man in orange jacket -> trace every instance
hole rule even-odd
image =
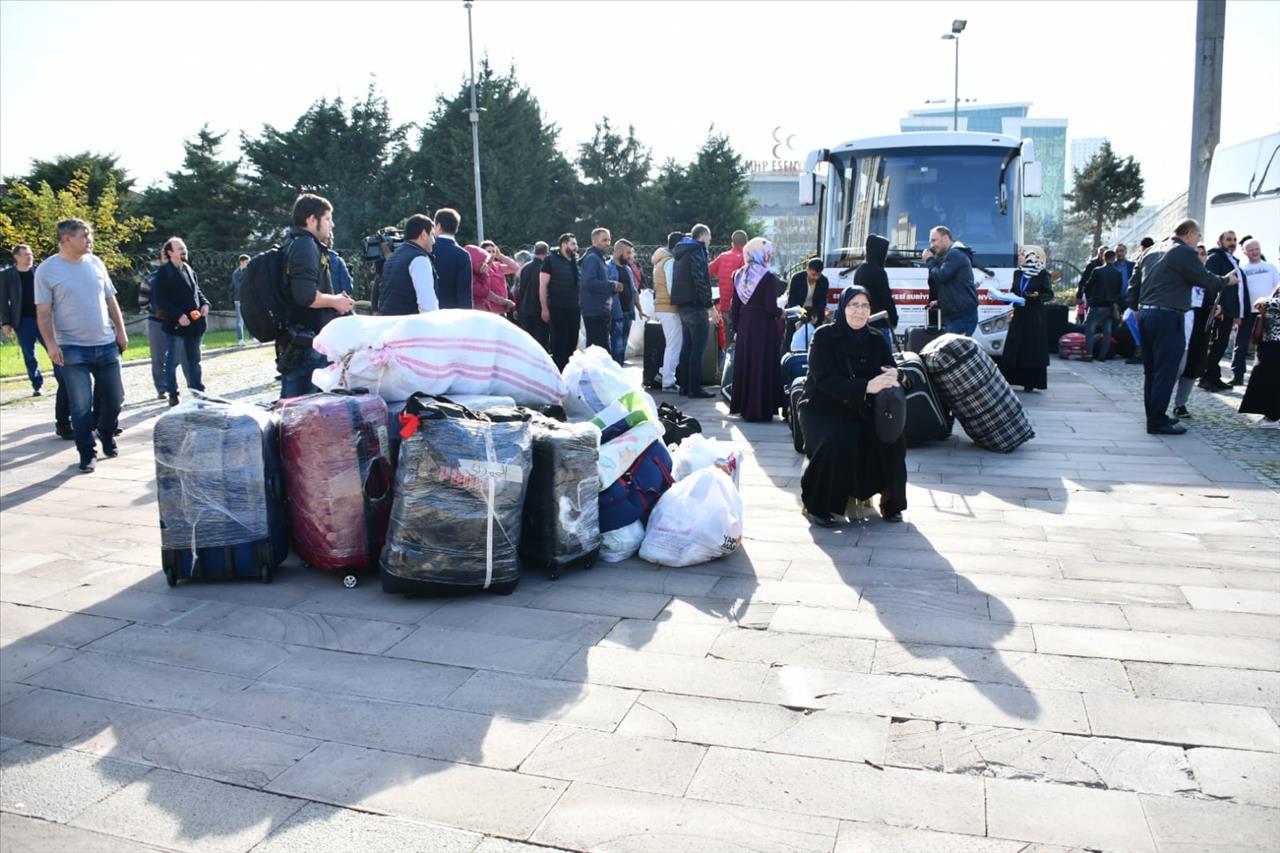
[[[709,273],[717,278],[719,287],[719,310],[725,329],[725,346],[732,342],[734,330],[729,326],[730,309],[733,291],[733,274],[744,265],[743,248],[748,240],[748,236],[744,230],[733,231],[731,239],[732,248],[718,255],[709,265]]]

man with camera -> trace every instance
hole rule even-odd
[[[291,309],[287,331],[277,341],[277,368],[281,375],[281,399],[319,391],[311,380],[313,370],[327,365],[328,360],[313,349],[312,342],[316,334],[332,319],[352,311],[355,301],[345,293],[335,294],[331,285],[327,247],[333,228],[333,208],[328,199],[307,192],[296,199],[292,214],[292,227],[288,230],[283,247],[286,257],[285,283]]]
[[[435,224],[426,214],[415,214],[407,220],[404,230],[404,240],[387,260],[383,268],[376,310],[381,315],[406,315],[437,310],[440,306],[436,290],[436,275],[430,253],[434,245],[433,229]]]

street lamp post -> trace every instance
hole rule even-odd
[[[953,123],[953,131],[958,131],[958,110],[959,98],[958,93],[959,49],[960,35],[964,30],[967,24],[967,20],[955,19],[952,24],[952,31],[940,37],[944,40],[953,40],[955,47],[954,90]]]
[[[476,94],[474,60],[474,51],[472,37],[472,19],[471,12],[473,4],[470,0],[465,0],[464,4],[468,15],[468,35],[470,62],[470,106],[469,119],[471,126],[473,149],[473,160],[477,237],[479,242],[484,242],[484,234],[478,129],[479,114]]]

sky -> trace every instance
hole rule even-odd
[[[560,146],[572,157],[603,115],[616,127],[632,125],[657,162],[690,160],[713,123],[747,159],[771,159],[776,127],[794,150],[780,149],[784,159],[802,159],[806,150],[898,130],[898,118],[930,99],[952,97],[954,46],[940,38],[957,16],[969,21],[960,46],[959,95],[988,103],[1031,101],[1030,117],[1067,118],[1069,138],[1106,136],[1120,155],[1134,155],[1147,178],[1147,201],[1164,201],[1187,187],[1194,68],[1195,2],[1112,2],[556,2],[476,0],[473,11],[475,51],[501,69],[512,64],[561,131]],[[237,155],[239,131],[257,135],[265,123],[284,128],[319,97],[361,98],[372,81],[385,94],[395,121],[423,123],[441,92],[454,93],[468,71],[467,15],[462,2],[113,2],[3,2],[0,9],[0,175],[24,174],[31,160],[87,150],[113,152],[142,186],[161,180],[182,162],[182,143],[205,123],[227,134],[224,156]],[[1249,139],[1280,128],[1279,2],[1231,0],[1227,8],[1221,130],[1223,142]]]

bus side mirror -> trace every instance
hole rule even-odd
[[[802,206],[811,206],[815,204],[816,192],[816,175],[812,172],[806,171],[799,174],[798,204]]]
[[[1038,162],[1023,162],[1023,196],[1028,197],[1041,197],[1043,189],[1043,177],[1042,164]]]

